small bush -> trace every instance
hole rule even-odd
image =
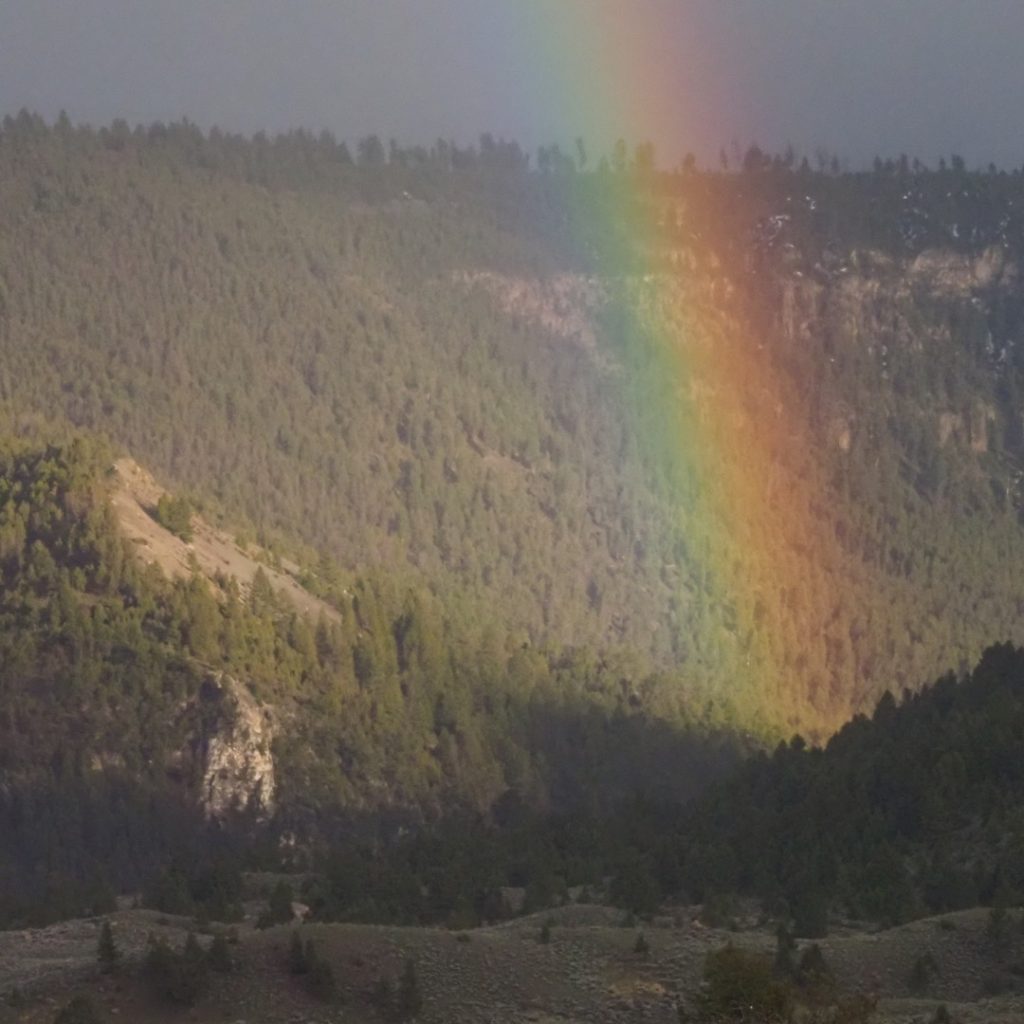
[[[257,928],[264,929],[277,925],[291,922],[294,916],[292,905],[294,895],[289,885],[282,880],[278,882],[271,894],[267,908],[259,917],[256,924]]]
[[[774,963],[774,970],[776,975],[781,978],[791,978],[795,975],[796,966],[794,960],[794,954],[796,950],[796,941],[785,923],[780,923],[776,931],[776,951]]]
[[[933,979],[939,972],[939,966],[935,958],[929,951],[916,958],[908,979],[908,983],[911,990],[916,993],[921,993],[925,991]]]
[[[211,970],[220,973],[228,973],[234,969],[227,939],[223,933],[219,932],[215,934],[207,954],[207,962]]]
[[[396,1005],[396,1016],[399,1021],[406,1021],[415,1018],[420,1012],[422,1008],[422,996],[420,990],[414,961],[410,959],[406,961],[402,977],[399,983]]]
[[[982,989],[986,996],[995,996],[1002,995],[1013,990],[1014,986],[1013,979],[1003,974],[992,974],[985,977],[982,982]]]
[[[796,970],[796,979],[801,988],[829,989],[834,987],[834,976],[819,945],[812,942],[801,954]]]
[[[98,939],[97,956],[101,971],[105,973],[111,973],[116,970],[117,965],[120,955],[115,942],[112,929],[109,921],[105,920],[102,925]]]
[[[300,934],[297,930],[292,930],[288,958],[288,968],[290,973],[297,976],[306,975],[309,971],[309,964]]]
[[[376,1007],[383,1013],[390,1013],[394,995],[394,989],[393,984],[389,976],[385,975],[381,975],[378,979],[371,996],[371,1000]]]
[[[192,522],[192,505],[185,497],[172,497],[164,494],[159,500],[153,514],[154,519],[161,525],[184,541],[189,542],[193,539]]]
[[[199,945],[194,933],[190,933],[181,952],[175,952],[163,940],[152,941],[144,966],[144,973],[152,989],[158,997],[169,1003],[185,1006],[193,1006],[205,990],[208,979],[208,967],[206,956]]]
[[[328,961],[322,958],[317,958],[315,962],[311,965],[307,979],[308,988],[311,994],[318,999],[325,1002],[333,1002],[337,997],[337,989],[332,966]]]
[[[734,896],[727,894],[708,894],[701,908],[700,919],[701,923],[708,927],[721,928],[727,928],[734,931],[739,927],[736,919],[737,909],[737,902]]]
[[[705,1018],[717,1021],[737,1021],[754,1019],[765,1024],[773,1024],[787,1020],[790,1001],[786,987],[774,977],[771,961],[765,957],[729,945],[707,955],[704,969],[704,985],[698,999],[700,1011]]]
[[[54,1019],[54,1024],[101,1024],[101,1018],[98,1010],[91,997],[80,995],[75,997],[59,1011]]]

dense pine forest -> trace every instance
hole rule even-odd
[[[645,915],[667,902],[701,903],[708,924],[724,924],[740,912],[742,899],[755,899],[762,915],[805,937],[822,937],[836,920],[856,920],[887,928],[916,918],[987,904],[1004,911],[1024,901],[1024,806],[1020,800],[1024,722],[1024,650],[1006,645],[991,648],[968,678],[944,677],[901,701],[884,698],[871,717],[858,716],[819,750],[798,739],[756,756],[687,806],[648,799],[627,800],[614,814],[539,818],[521,806],[495,826],[462,822],[458,829],[416,837],[399,846],[383,869],[366,851],[328,860],[322,877],[311,882],[306,893],[323,918],[474,921],[498,914],[490,885],[526,885],[528,904],[541,907],[576,885],[608,896],[627,913]]]
[[[93,129],[22,114],[0,126],[0,829],[7,920],[70,912],[151,881],[156,865],[235,856],[238,835],[250,835],[250,862],[280,866],[278,836],[301,838],[295,861],[319,866],[333,838],[372,842],[412,821],[434,827],[394,856],[411,858],[404,895],[373,896],[372,914],[435,920],[482,904],[499,883],[532,885],[537,904],[562,887],[621,875],[616,898],[645,907],[659,894],[795,896],[873,916],[884,901],[897,915],[995,893],[1002,848],[981,843],[1010,800],[972,803],[978,820],[960,820],[973,767],[939,766],[955,780],[914,820],[902,805],[824,823],[796,799],[808,787],[828,799],[849,782],[843,746],[869,730],[883,775],[903,770],[894,752],[924,729],[915,716],[992,689],[992,654],[962,691],[948,682],[895,708],[883,697],[971,667],[994,641],[1022,642],[1024,405],[1022,173],[882,159],[864,174],[750,150],[715,167],[660,170],[646,145],[590,160],[549,146],[533,157],[503,140],[406,148],[369,137],[350,148],[325,134],[243,138],[181,124]],[[154,516],[185,537],[191,509],[295,572],[337,614],[307,621],[261,577],[244,589],[227,577],[171,580],[141,563],[110,510],[110,465],[123,454],[138,460],[175,494]],[[273,762],[273,789],[240,786],[230,813],[210,816],[210,750],[249,716],[260,722],[259,754]],[[662,802],[694,796],[746,752],[798,732],[819,742],[859,712],[824,752],[788,745],[709,798],[678,834]],[[449,815],[494,853],[426,908],[401,902],[453,851],[439,821]],[[878,837],[900,893],[874,897],[856,836]],[[940,864],[913,846],[941,818],[962,841]],[[795,859],[788,835],[822,828],[836,840],[813,865]],[[625,830],[641,847],[616,845],[603,833],[605,814],[638,796]],[[351,897],[327,887],[312,900],[324,916],[351,911]],[[735,849],[770,850],[777,893]],[[784,835],[749,809],[775,802],[795,815]]]
[[[24,115],[5,121],[0,136],[0,312],[2,416],[9,432],[39,436],[70,425],[104,435],[211,516],[305,565],[311,587],[345,589],[343,574],[380,570],[428,589],[463,628],[514,633],[516,644],[568,646],[615,658],[627,686],[664,670],[676,677],[670,698],[714,722],[782,737],[798,731],[821,736],[885,693],[973,663],[987,643],[1018,636],[1021,304],[1015,284],[1022,237],[1019,173],[968,172],[959,158],[934,170],[902,159],[858,175],[750,150],[726,171],[656,171],[648,146],[583,165],[551,146],[531,162],[517,146],[484,137],[478,147],[401,148],[370,137],[352,147],[307,133],[245,139],[184,124],[93,130]],[[749,447],[770,470],[740,507],[720,481],[744,475]],[[666,371],[665,333],[680,337],[690,376]]]

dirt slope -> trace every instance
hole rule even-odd
[[[248,588],[258,569],[262,568],[274,589],[288,598],[300,612],[314,619],[322,615],[329,619],[339,619],[337,611],[304,589],[290,572],[278,570],[241,548],[230,535],[213,527],[197,514],[193,518],[193,540],[185,542],[162,526],[151,516],[151,511],[166,492],[149,473],[130,458],[121,458],[114,464],[115,484],[112,504],[121,527],[144,561],[158,566],[169,576],[188,577],[195,566],[212,581],[218,573],[235,578],[244,590]]]

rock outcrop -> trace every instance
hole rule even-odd
[[[271,747],[274,729],[270,711],[259,704],[244,685],[226,674],[216,674],[204,684],[199,699],[205,706],[201,715],[203,730],[197,739],[199,759],[202,771],[200,800],[207,817],[222,818],[235,809],[249,808],[264,816],[274,811],[275,773]]]

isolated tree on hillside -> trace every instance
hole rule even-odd
[[[80,995],[75,997],[59,1011],[54,1020],[54,1024],[100,1024],[101,1019],[95,1004],[91,998],[87,996]]]
[[[97,955],[102,973],[112,973],[116,968],[120,954],[116,946],[110,922],[105,920],[101,928],[98,940]]]
[[[399,1020],[405,1021],[416,1017],[422,1009],[422,995],[420,990],[414,962],[411,958],[406,961],[404,970],[398,986],[396,1013]]]
[[[309,967],[301,936],[298,930],[293,930],[291,934],[288,961],[289,972],[294,975],[303,975],[308,973]]]
[[[289,922],[294,918],[292,906],[293,896],[291,888],[287,883],[282,880],[277,883],[270,896],[267,909],[260,917],[257,922],[257,927],[262,929]]]

